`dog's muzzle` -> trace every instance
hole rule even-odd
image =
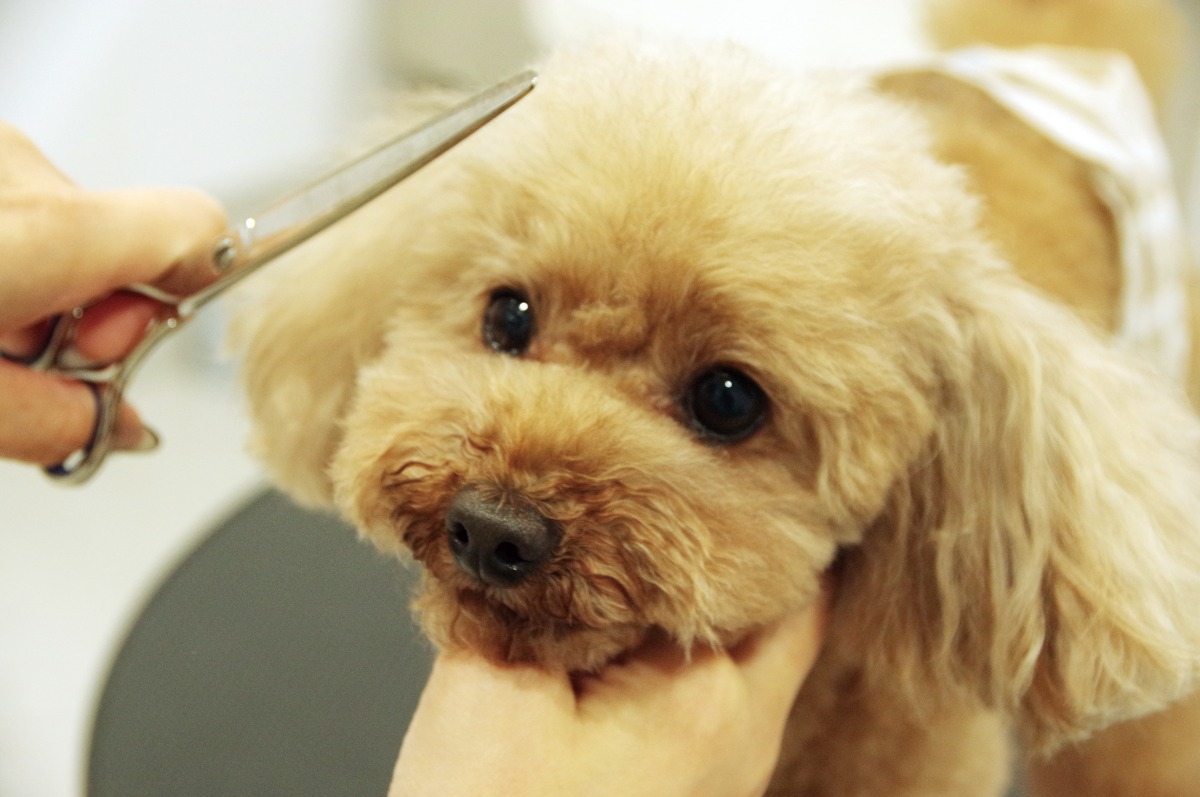
[[[489,497],[476,486],[468,485],[459,490],[452,501],[446,515],[446,530],[450,549],[459,568],[468,575],[488,586],[500,588],[514,587],[538,570],[554,556],[562,535],[559,526],[531,507],[499,501]]]

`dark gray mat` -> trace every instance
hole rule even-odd
[[[301,510],[278,494],[268,491],[247,504],[209,537],[165,581],[136,622],[115,661],[96,713],[87,784],[89,797],[218,797],[279,795],[325,797],[385,795],[398,748],[428,672],[431,648],[408,619],[406,573],[363,543],[335,519]]]

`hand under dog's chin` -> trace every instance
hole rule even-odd
[[[537,664],[548,669],[571,672],[593,672],[622,654],[640,645],[651,630],[649,626],[624,624],[596,627],[526,618],[511,608],[488,598],[483,590],[468,588],[457,589],[437,584],[426,584],[414,604],[425,632],[440,647],[456,647],[470,649],[496,662]]]

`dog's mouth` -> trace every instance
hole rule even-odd
[[[629,551],[614,540],[622,535],[612,530],[581,529],[578,518],[550,517],[529,503],[485,487],[469,485],[458,489],[441,513],[430,513],[421,521],[410,521],[402,538],[426,573],[415,607],[427,632],[439,643],[466,646],[502,662],[531,662],[566,670],[592,670],[640,643],[652,624],[647,615],[654,598]]]
[[[596,670],[625,652],[638,646],[650,631],[650,626],[641,623],[615,622],[601,624],[587,623],[555,611],[545,611],[535,598],[522,600],[514,591],[446,584],[431,575],[415,605],[427,631],[438,643],[467,647],[497,661],[512,663],[536,663],[552,669],[587,672]]]
[[[616,510],[606,499],[611,491],[557,479],[519,489],[461,478],[448,468],[412,465],[396,470],[390,516],[400,540],[424,570],[423,586],[414,605],[423,627],[435,643],[470,648],[499,661],[532,662],[558,669],[591,671],[641,643],[652,626],[673,615],[666,607],[658,566],[644,546],[636,543],[641,515],[625,505]]]

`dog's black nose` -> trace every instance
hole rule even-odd
[[[449,545],[457,564],[465,573],[492,587],[509,587],[517,585],[552,557],[562,534],[557,525],[530,507],[499,502],[486,496],[477,489],[469,486],[460,490],[453,499],[446,516],[446,526]]]

